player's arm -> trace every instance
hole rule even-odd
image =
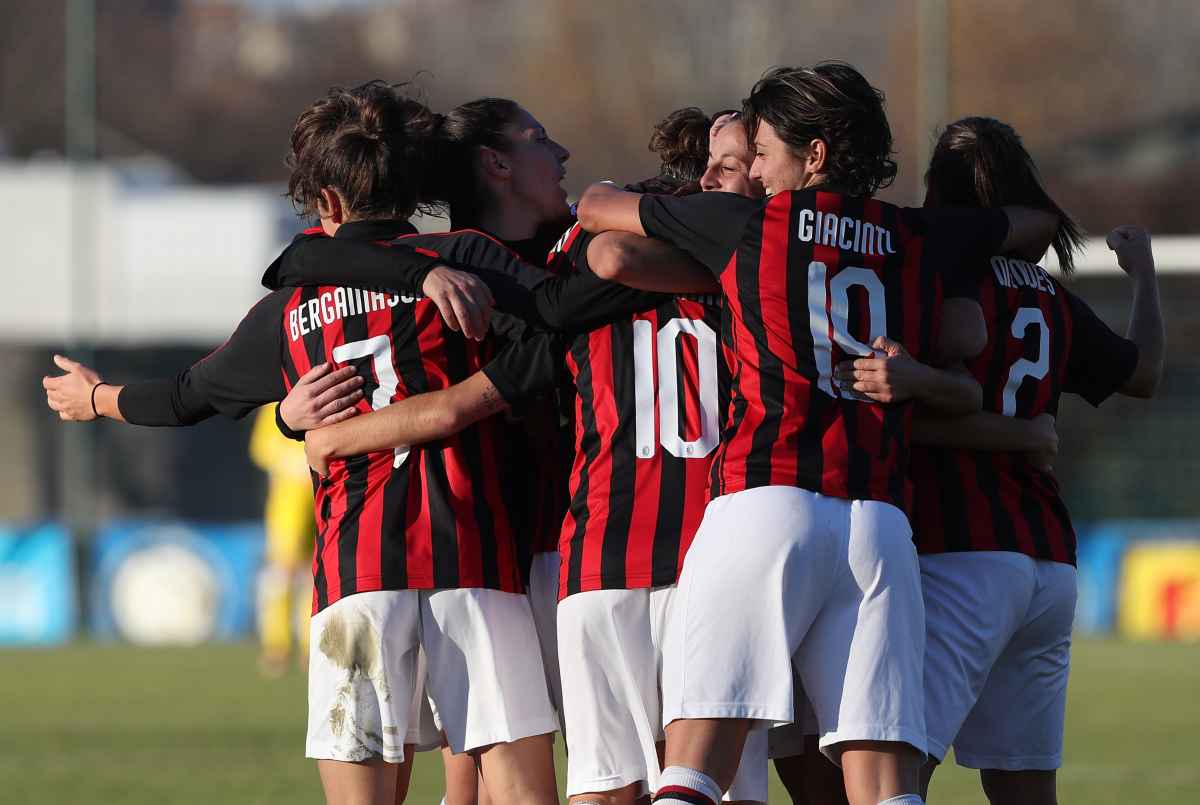
[[[482,369],[463,381],[441,390],[414,395],[377,411],[334,425],[310,431],[304,436],[310,465],[322,476],[327,474],[329,462],[336,459],[404,446],[411,446],[446,438],[494,414],[519,404],[533,395],[552,387],[558,379],[562,360],[563,342],[558,336],[532,330],[523,339],[509,344]]]
[[[982,406],[982,389],[978,382],[962,368],[938,369],[915,360],[900,343],[879,336],[871,345],[880,354],[870,358],[859,358],[843,361],[834,369],[834,378],[841,388],[846,388],[874,401],[886,404],[914,400],[943,414],[964,414],[980,410]]]
[[[604,279],[620,282],[631,279],[643,290],[670,293],[717,293],[720,287],[713,274],[676,247],[662,241],[627,232],[605,231],[595,237],[588,246],[588,262],[595,274]]]
[[[1145,398],[1153,397],[1162,376],[1165,346],[1165,328],[1149,232],[1142,228],[1128,225],[1113,229],[1107,237],[1107,244],[1116,254],[1118,263],[1133,282],[1132,306],[1126,338],[1138,347],[1135,367],[1119,390],[1124,395]]]
[[[356,415],[358,411],[356,404],[363,396],[361,388],[365,380],[355,373],[354,367],[348,365],[334,371],[328,362],[315,366],[299,378],[297,382],[275,409],[274,421],[278,430],[287,438],[302,441],[307,430],[335,424]]]
[[[1030,420],[981,411],[959,417],[952,417],[919,408],[913,419],[913,440],[916,444],[949,448],[1022,453],[1038,468],[1049,471],[1058,452],[1058,436],[1053,415],[1043,414]]]
[[[637,194],[620,190],[610,185],[591,185],[580,200],[579,210],[581,224],[589,231],[617,230],[650,237],[672,245],[690,257],[715,277],[719,277],[734,253],[749,219],[762,208],[762,202],[727,193],[711,192],[682,197]],[[675,292],[689,292],[693,286],[680,282],[664,282],[656,263],[642,260],[613,261],[620,273],[611,277],[634,287]]]
[[[510,407],[487,375],[481,370],[465,380],[445,389],[416,395],[393,403],[384,408],[341,423],[308,431],[305,435],[305,448],[310,466],[322,476],[327,475],[329,462],[338,459],[403,446],[415,445],[446,438],[495,413],[506,410]]]
[[[56,363],[67,372],[62,376],[42,378],[48,403],[64,420],[87,421],[102,416],[135,424],[151,426],[185,426],[195,424],[217,414],[240,418],[262,404],[281,400],[286,393],[279,364],[281,349],[283,307],[286,301],[284,294],[272,294],[260,301],[245,317],[225,345],[174,377],[113,386],[103,382],[95,372],[68,359],[56,358]]]

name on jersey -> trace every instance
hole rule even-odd
[[[1044,269],[1037,265],[1023,260],[998,256],[994,256],[990,259],[993,271],[999,284],[1005,288],[1016,289],[1024,287],[1056,295],[1054,283]]]
[[[893,244],[893,236],[890,230],[881,226],[850,217],[803,208],[799,214],[798,238],[802,241],[867,255],[883,256],[896,253]]]
[[[288,324],[291,340],[294,341],[324,326],[346,317],[395,307],[401,303],[411,304],[424,297],[395,294],[351,288],[337,287],[308,300],[289,311]]]

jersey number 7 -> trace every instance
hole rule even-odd
[[[378,410],[390,404],[398,386],[398,380],[392,360],[392,347],[390,338],[385,335],[379,335],[364,340],[347,343],[336,347],[332,350],[332,359],[340,364],[371,357],[377,385],[371,395],[371,410]],[[409,446],[395,447],[394,454],[393,467],[398,468],[404,463],[410,451]]]

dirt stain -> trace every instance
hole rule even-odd
[[[357,745],[351,753],[356,756],[361,754],[363,759],[379,755],[379,750],[373,747],[382,747],[384,743],[380,735],[364,726],[363,722],[377,721],[378,716],[370,717],[360,711],[363,705],[375,708],[390,700],[390,690],[382,668],[380,635],[372,623],[362,612],[334,613],[326,623],[321,633],[318,648],[328,659],[347,673],[344,683],[338,687],[329,714],[330,729],[335,736],[352,739]],[[395,727],[384,727],[384,734],[396,733]],[[367,702],[378,697],[378,702]],[[360,702],[362,696],[369,697]],[[366,689],[369,684],[374,690]]]

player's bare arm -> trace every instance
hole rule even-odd
[[[1133,296],[1129,324],[1126,337],[1138,346],[1138,359],[1134,371],[1120,391],[1125,395],[1144,398],[1152,397],[1161,379],[1165,344],[1165,328],[1161,310],[1159,291],[1149,232],[1140,227],[1125,225],[1111,230],[1106,239],[1108,247],[1115,252],[1120,267],[1133,280]]]
[[[108,384],[92,369],[78,362],[61,355],[54,355],[54,363],[65,373],[57,376],[44,376],[42,381],[46,394],[48,406],[57,413],[62,421],[89,421],[102,417],[124,421],[117,403],[122,387]]]
[[[627,232],[643,236],[647,234],[643,228],[640,216],[640,202],[643,194],[626,191],[609,182],[594,183],[586,189],[580,199],[577,209],[578,218],[583,229],[590,232],[603,232],[613,230]]]
[[[302,375],[279,406],[279,414],[284,424],[293,432],[301,432],[338,423],[357,414],[359,410],[354,406],[363,395],[361,388],[364,382],[363,378],[356,375],[354,367],[348,366],[332,371],[330,363],[321,363]]]
[[[588,263],[594,273],[601,278],[624,283],[643,290],[670,293],[717,293],[721,288],[712,273],[678,249],[668,243],[628,232],[605,231],[592,240],[587,249]]]
[[[1006,254],[1013,254],[1034,262],[1038,261],[1046,251],[1056,234],[1060,223],[1060,217],[1054,213],[1023,206],[1006,206],[1001,208],[1007,217],[1009,226],[1007,235],[999,252]]]
[[[306,453],[311,467],[322,476],[327,475],[329,462],[337,459],[405,446],[420,444],[448,437],[491,415],[508,409],[509,405],[484,372],[480,371],[463,381],[445,389],[412,396],[374,412],[337,424],[308,431],[305,438]]]
[[[844,361],[835,368],[834,377],[841,387],[850,389],[876,402],[893,403],[915,399],[944,414],[964,414],[979,410],[982,406],[982,390],[978,382],[963,370],[937,369],[915,360],[901,344],[881,336],[871,344],[879,356]]]
[[[1049,472],[1058,452],[1059,440],[1054,416],[1045,412],[1030,420],[982,411],[960,417],[948,417],[919,409],[914,417],[914,443],[938,447],[1024,453],[1032,464]]]

